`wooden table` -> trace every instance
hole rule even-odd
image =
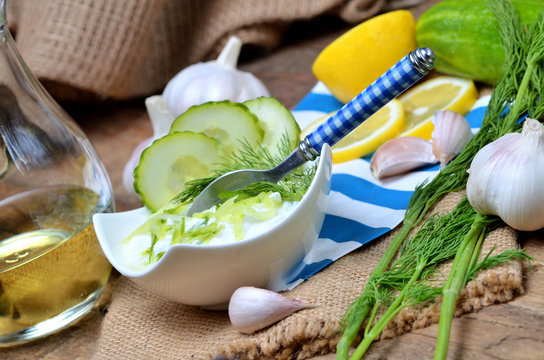
[[[544,359],[544,274],[542,265],[536,264],[527,278],[525,284],[525,293],[509,303],[491,306],[475,313],[462,316],[454,320],[449,354],[451,359]],[[279,49],[266,53],[253,51],[241,61],[241,69],[252,72],[264,82],[272,94],[288,107],[292,107],[309,91],[316,81],[311,71],[311,64],[319,52],[329,43],[351,27],[333,18],[325,18],[314,21],[294,24],[287,32],[284,41]],[[75,105],[63,104],[89,137],[108,170],[114,189],[117,211],[129,210],[140,206],[139,200],[130,197],[122,186],[122,170],[136,144],[153,134],[142,98],[127,102],[110,102],[99,105]],[[0,359],[32,359],[36,358],[57,359],[88,359],[92,357],[100,331],[100,327],[105,311],[105,307],[98,307],[72,327],[44,339],[10,349],[0,349]],[[398,338],[375,343],[367,355],[367,359],[428,359],[433,357],[438,326],[433,325],[427,328],[414,331]],[[544,231],[521,234],[521,246],[538,259],[544,259]],[[413,10],[416,16],[437,0],[431,0]],[[334,359],[333,353],[315,359]]]

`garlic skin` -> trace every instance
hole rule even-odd
[[[160,95],[156,95],[145,98],[145,105],[152,125],[153,131],[153,138],[156,139],[160,138],[169,133],[172,124],[175,118],[168,109],[163,97]]]
[[[303,300],[288,297],[272,291],[249,286],[238,288],[231,297],[228,309],[229,316],[232,326],[239,331],[246,334],[250,334],[256,331],[264,328],[302,309],[317,307],[318,305],[310,304]]]
[[[434,128],[432,135],[432,150],[434,154],[439,160],[441,164],[441,169],[445,167],[447,163],[460,153],[473,136],[470,126],[465,117],[455,111],[447,110],[443,110],[434,112],[433,120]]]
[[[229,100],[235,102],[241,102],[261,96],[270,96],[269,92],[262,82],[251,73],[237,70],[236,67],[242,44],[241,40],[233,36],[229,40],[217,59],[212,61],[196,63],[185,68],[169,81],[162,94],[166,104],[171,113],[176,117],[183,113],[191,106],[211,101]]]
[[[370,165],[372,172],[377,179],[381,179],[395,175],[399,175],[424,166],[438,163],[438,158],[432,153],[432,146],[430,142],[422,138],[410,136],[405,136],[392,139],[386,142],[378,148],[372,157]]]
[[[141,154],[153,141],[165,135],[169,132],[171,125],[175,118],[168,109],[161,95],[155,95],[145,99],[145,104],[153,129],[153,136],[142,141],[133,151],[123,170],[123,185],[128,194],[134,197],[140,197],[135,191],[133,185],[134,181],[133,173],[135,168],[138,165]]]
[[[135,147],[129,159],[125,165],[123,172],[122,182],[126,192],[133,197],[139,197],[139,196],[134,189],[134,175],[133,175],[135,167],[138,165],[141,154],[147,147],[151,145],[154,139],[151,137],[144,140]]]
[[[467,184],[467,196],[470,203],[477,212],[486,215],[497,215],[507,224],[515,229],[523,231],[534,231],[544,227],[544,164],[544,126],[536,120],[527,117],[521,133],[510,133],[483,147],[475,156],[468,171],[470,175]]]

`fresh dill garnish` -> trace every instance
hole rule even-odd
[[[275,167],[291,153],[292,149],[287,134],[284,134],[281,139],[277,155],[272,155],[268,149],[260,145],[255,147],[246,141],[242,141],[242,149],[228,157],[224,157],[222,161],[209,177],[196,179],[187,182],[185,189],[176,196],[171,202],[175,204],[187,203],[192,201],[214,180],[220,176],[232,171],[244,169],[269,169]],[[294,170],[278,183],[262,182],[253,183],[243,188],[232,191],[226,191],[220,194],[223,201],[236,195],[241,199],[255,196],[260,193],[265,192],[278,192],[284,200],[300,200],[308,188],[315,174],[316,168],[316,164],[309,166],[302,166]]]
[[[376,313],[377,301],[390,291],[382,291],[380,281],[384,281],[385,274],[399,248],[417,226],[421,223],[432,206],[447,193],[464,189],[468,178],[468,169],[475,155],[482,147],[508,133],[519,131],[522,126],[518,123],[521,116],[527,113],[535,119],[540,119],[544,112],[544,102],[541,95],[544,83],[544,22],[542,14],[528,29],[521,26],[516,12],[510,1],[492,0],[489,4],[497,19],[505,53],[505,74],[495,87],[485,113],[481,128],[460,154],[441,171],[432,181],[423,183],[415,189],[406,212],[402,227],[393,239],[377,265],[361,295],[348,309],[342,320],[342,336],[337,346],[337,359],[347,359],[350,348],[372,310],[371,318]],[[469,231],[470,237],[465,241],[473,241],[479,238],[483,239],[488,230],[480,215],[470,223],[469,218],[463,218],[479,231]],[[404,289],[409,283],[412,287],[417,281],[403,276],[395,286]],[[475,243],[470,253],[468,271],[474,263],[480,250]],[[370,344],[363,338],[361,350],[353,354],[352,359],[359,359]],[[463,273],[463,279],[465,284],[470,275]],[[401,304],[403,300],[398,298],[393,303]],[[417,262],[412,262],[411,268],[417,268]],[[508,259],[494,257],[496,261]],[[392,317],[384,319],[385,325]],[[366,335],[369,331],[367,326]]]

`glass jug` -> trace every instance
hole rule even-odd
[[[6,346],[44,336],[65,327],[85,314],[93,308],[109,278],[111,266],[104,256],[96,238],[91,220],[94,213],[113,211],[112,187],[106,171],[88,140],[75,123],[48,94],[25,65],[7,28],[5,0],[0,0],[0,346]]]

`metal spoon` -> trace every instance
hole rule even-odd
[[[248,169],[233,171],[219,177],[208,185],[195,199],[188,212],[188,216],[208,209],[220,202],[220,193],[224,191],[230,191],[238,189],[259,181],[276,182],[280,180],[290,172],[304,163],[313,160],[319,155],[324,144],[334,145],[336,143],[382,107],[418,81],[433,68],[435,56],[430,48],[417,48],[402,59],[359,94],[330,117],[315,130],[303,139],[292,153],[276,167],[268,170],[260,170]]]

